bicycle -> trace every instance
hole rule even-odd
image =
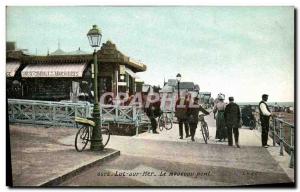
[[[160,131],[161,131],[165,128],[166,130],[170,130],[171,129],[173,125],[173,120],[171,115],[171,118],[169,114],[172,114],[168,112],[165,112],[159,117],[158,122]]]
[[[76,127],[80,129],[77,132],[75,139],[75,147],[76,151],[81,152],[85,149],[88,143],[88,142],[92,141],[91,137],[92,129],[94,128],[95,124],[95,123],[93,120],[93,118],[85,118],[75,117]],[[109,126],[106,127],[102,126],[101,129],[102,138],[103,146],[104,147],[107,145],[110,139],[110,135]]]
[[[204,118],[205,114],[201,114],[200,116],[199,114],[199,120],[201,124],[201,130],[203,138],[206,144],[208,143],[209,137],[209,132],[208,125]]]

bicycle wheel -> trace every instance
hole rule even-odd
[[[207,144],[207,140],[208,136],[207,138],[207,132],[205,126],[206,128],[205,124],[202,124],[201,122],[201,130],[203,138],[206,144]]]
[[[164,115],[161,115],[158,120],[158,124],[160,124],[158,126],[161,132],[163,130],[165,122],[164,121]]]
[[[207,123],[205,121],[204,129],[205,127],[205,132],[208,140],[209,138],[209,131]]]
[[[166,130],[170,130],[172,127],[173,126],[173,122],[171,118],[166,115],[165,120],[165,126]]]
[[[108,128],[106,128],[102,127],[101,129],[102,139],[103,147],[105,147],[108,143],[110,139],[110,132]]]
[[[79,129],[76,135],[75,140],[75,148],[78,152],[82,152],[85,148],[86,147],[89,140],[89,126],[83,126],[83,127]]]

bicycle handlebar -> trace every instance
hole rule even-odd
[[[203,113],[198,116],[201,117],[199,116],[203,117],[209,115],[213,112],[211,111],[207,114],[205,114]]]

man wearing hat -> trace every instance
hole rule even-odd
[[[269,121],[270,117],[272,114],[267,104],[268,96],[267,94],[263,94],[262,96],[262,100],[259,104],[260,119],[261,123],[262,131],[261,135],[262,147],[268,148],[269,145],[267,144],[268,138],[269,125]]]
[[[204,114],[207,115],[210,113],[204,109],[198,102],[199,102],[199,98],[198,97],[194,97],[193,101],[193,106],[190,106],[187,111],[189,126],[190,127],[191,139],[193,142],[195,141],[194,136],[195,138],[195,134],[199,120],[199,113],[200,111]]]
[[[191,136],[190,134],[190,130],[188,120],[187,112],[189,104],[189,100],[188,95],[184,95],[186,96],[184,98],[180,98],[176,101],[175,110],[175,116],[177,117],[179,126],[179,134],[180,138],[178,139],[183,139],[183,123],[185,128],[186,138],[187,138]]]
[[[240,148],[239,143],[239,132],[238,128],[240,127],[240,120],[241,118],[240,109],[238,105],[239,104],[234,103],[234,99],[233,97],[229,97],[229,104],[227,105],[226,106],[224,115],[227,128],[228,136],[228,145],[231,146],[233,145],[232,132],[233,132],[235,140],[235,144],[237,148]]]

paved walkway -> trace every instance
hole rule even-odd
[[[260,142],[260,133],[256,130],[250,130],[246,128],[240,129],[240,142],[241,148],[229,147],[226,142],[216,142],[214,138],[215,132],[215,122],[212,116],[206,118],[208,123],[211,137],[208,144],[204,143],[200,130],[201,129],[197,129],[196,136],[196,142],[191,142],[189,137],[182,140],[178,139],[178,124],[174,125],[173,129],[168,131],[164,130],[159,134],[145,133],[133,137],[117,136],[112,136],[110,141],[108,147],[117,149],[121,151],[122,155],[113,161],[107,162],[100,166],[92,168],[61,184],[63,186],[71,186],[75,185],[86,186],[216,186],[249,185],[280,183],[288,183],[294,181],[294,169],[288,168],[289,155],[279,156],[279,147],[262,148]],[[66,144],[72,142],[72,137],[65,137],[59,141]]]
[[[15,124],[10,126],[11,152],[13,181],[14,186],[38,186],[42,185],[81,186],[217,186],[250,185],[294,182],[294,169],[288,169],[289,155],[279,156],[279,147],[261,148],[260,143],[260,133],[256,130],[250,130],[246,128],[240,129],[240,142],[241,148],[229,147],[226,142],[218,142],[214,139],[215,131],[215,122],[212,116],[205,117],[209,127],[211,137],[208,144],[204,143],[199,127],[196,133],[196,142],[192,142],[190,138],[178,139],[178,127],[176,123],[170,131],[164,130],[158,134],[154,134],[146,132],[137,136],[130,137],[124,136],[112,136],[106,150],[100,153],[95,153],[88,151],[77,153],[74,148],[74,140],[77,130],[70,128],[49,128],[20,125]],[[104,160],[120,155],[119,150],[122,155],[109,161]]]
[[[105,151],[96,153],[88,150],[80,153],[75,150],[74,145],[74,138],[77,130],[68,128],[48,128],[14,124],[10,126],[11,154],[12,167],[13,185],[16,186],[29,186],[56,185],[60,183],[64,180],[75,175],[78,172],[88,168],[93,165],[98,164],[108,159],[120,155],[119,151],[112,149],[105,149]],[[65,144],[58,142],[63,138],[72,138],[72,142]]]

